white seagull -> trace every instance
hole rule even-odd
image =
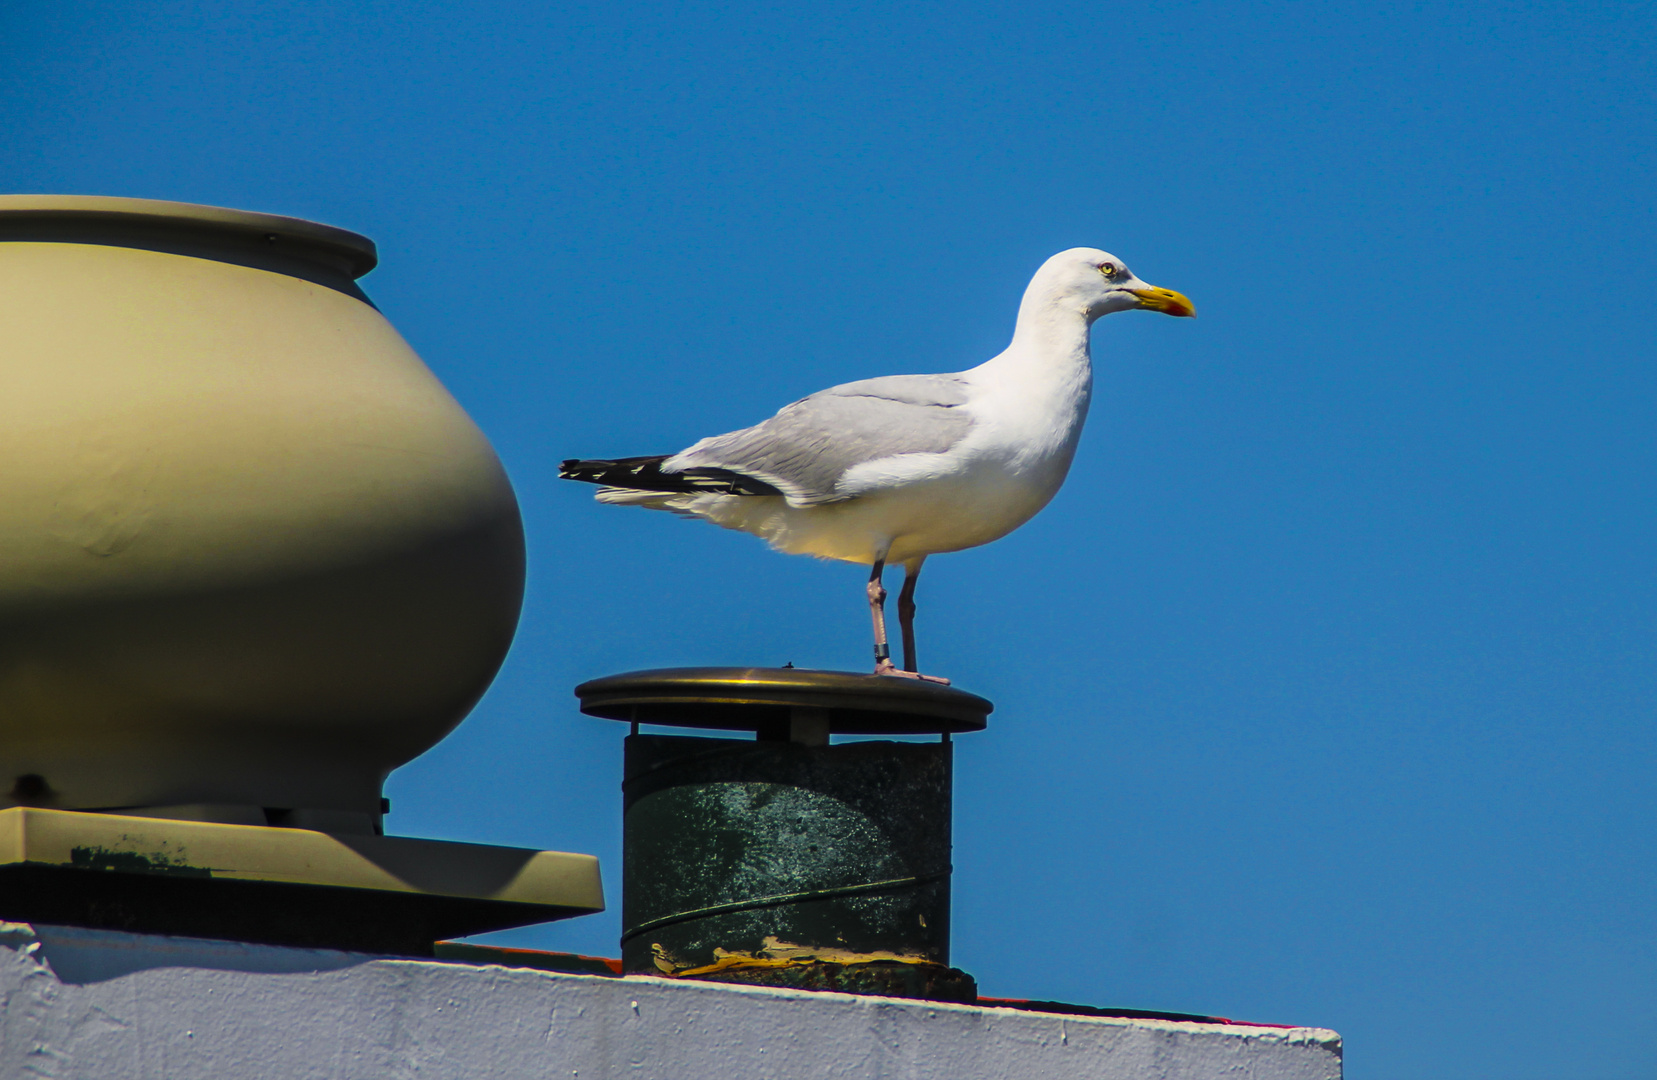
[[[667,510],[759,536],[779,551],[873,566],[866,590],[873,621],[876,674],[945,681],[918,673],[913,625],[915,585],[926,557],[990,543],[1022,525],[1048,503],[1066,478],[1087,413],[1091,391],[1090,326],[1102,315],[1136,308],[1192,317],[1195,308],[1184,295],[1139,281],[1120,259],[1102,250],[1076,247],[1053,256],[1039,268],[1023,295],[1011,344],[1001,354],[972,369],[952,374],[885,376],[838,385],[795,402],[757,426],[707,438],[676,454],[604,460],[566,460],[559,476],[604,485],[595,495],[599,502]],[[891,662],[885,626],[883,572],[887,562],[902,563],[907,573],[897,602],[905,667]]]

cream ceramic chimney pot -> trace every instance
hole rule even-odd
[[[35,805],[367,831],[377,824],[384,776],[449,733],[484,691],[506,654],[520,611],[524,571],[521,523],[512,489],[488,441],[354,282],[377,262],[366,237],[297,219],[176,203],[98,197],[0,196],[0,805]]]

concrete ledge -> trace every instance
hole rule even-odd
[[[1327,1030],[1074,1017],[906,1000],[673,981],[646,977],[608,978],[442,962],[385,959],[359,954],[6,923],[0,935],[0,988],[6,1004],[0,1032],[0,1078],[35,1076],[172,1080],[307,1077],[349,1080],[410,1076],[513,1080],[531,1077],[623,1077],[651,1080],[907,1077],[917,1080],[1090,1080],[1340,1080],[1340,1037]]]

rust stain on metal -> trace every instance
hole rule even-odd
[[[776,968],[822,964],[898,963],[936,966],[934,962],[921,955],[904,955],[886,951],[862,953],[847,949],[816,947],[783,942],[773,935],[765,937],[763,948],[751,953],[715,947],[713,951],[717,959],[711,964],[679,967],[660,945],[652,945],[656,967],[667,975],[691,977],[729,970],[752,968]]]

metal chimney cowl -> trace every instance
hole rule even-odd
[[[592,680],[575,688],[584,714],[629,722],[623,784],[622,969],[638,974],[964,1002],[977,1001],[976,981],[949,964],[954,734],[984,730],[992,702],[956,688],[886,676],[787,668],[680,668],[633,672]],[[643,732],[640,725],[718,732],[751,732],[749,739]],[[893,741],[870,736],[937,736],[938,742]]]
[[[377,830],[385,775],[443,738],[467,713],[497,672],[515,632],[525,578],[522,528],[513,490],[483,434],[354,282],[377,261],[372,241],[345,231],[285,217],[149,200],[59,196],[0,196],[0,548],[0,805],[102,810],[250,824],[296,824],[340,833]]]

